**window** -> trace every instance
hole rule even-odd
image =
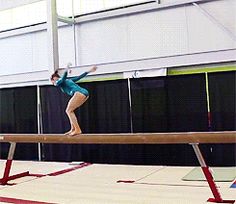
[[[72,3],[74,6],[74,15],[81,15],[94,12],[98,12],[104,10],[112,9],[114,8],[126,6],[130,5],[137,4],[145,2],[149,2],[151,1],[140,0],[57,0],[57,11],[59,15],[64,16],[72,16]]]
[[[32,25],[45,22],[47,21],[47,4],[46,0],[41,1],[7,10],[0,11],[0,32]],[[126,6],[148,2],[153,2],[155,1],[135,0],[57,0],[57,11],[58,15],[68,17],[74,16],[76,16],[90,13],[102,11],[116,8]]]
[[[6,10],[0,11],[0,31],[2,31],[17,28],[26,26],[39,23],[46,22],[47,16],[47,14],[46,1],[41,1],[34,3],[14,8]]]

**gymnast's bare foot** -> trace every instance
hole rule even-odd
[[[74,130],[72,128],[71,130],[63,134],[67,135],[70,135]]]
[[[75,130],[73,131],[68,135],[73,136],[79,135],[83,132],[81,130]]]

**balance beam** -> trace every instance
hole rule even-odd
[[[210,144],[231,143],[236,143],[236,131],[226,131],[222,132],[192,132],[170,133],[137,133],[133,134],[129,133],[109,134],[83,134],[76,136],[68,136],[60,134],[0,134],[0,142],[30,143],[46,143],[69,144],[189,144],[194,143],[203,144],[212,143]]]

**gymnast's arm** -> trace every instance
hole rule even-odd
[[[85,77],[86,76],[88,76],[86,75],[92,72],[95,72],[97,69],[97,67],[93,66],[95,67],[92,67],[89,71],[85,72],[79,76],[75,77],[72,77],[71,80],[75,82],[76,82]]]
[[[73,81],[76,82],[85,77],[86,75],[87,77],[88,72],[84,72],[84,73],[76,77],[69,78]]]

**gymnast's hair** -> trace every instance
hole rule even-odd
[[[53,80],[54,77],[56,77],[60,78],[60,74],[59,76],[58,71],[57,69],[51,76],[51,80]]]

